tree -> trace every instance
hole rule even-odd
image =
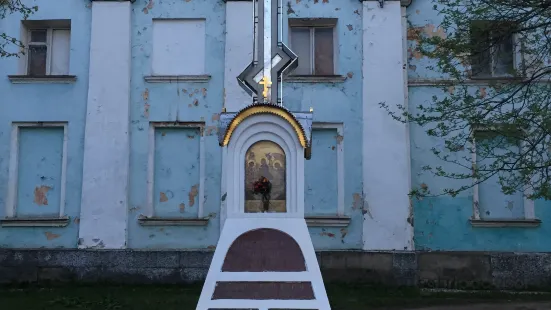
[[[421,126],[428,136],[445,141],[443,148],[432,148],[432,152],[441,162],[433,166],[427,166],[422,169],[439,177],[463,180],[460,185],[434,194],[425,186],[412,190],[411,195],[419,197],[438,195],[455,195],[483,182],[497,179],[503,192],[507,195],[522,191],[530,199],[551,199],[551,134],[551,15],[551,0],[433,0],[434,8],[443,19],[438,32],[428,31],[423,28],[410,28],[408,38],[416,43],[413,52],[429,58],[432,64],[427,68],[439,73],[442,78],[442,95],[434,96],[431,104],[405,107],[400,105],[397,114],[385,103],[380,104],[397,120]]]
[[[23,19],[27,19],[30,15],[38,10],[38,6],[29,6],[22,3],[22,0],[0,0],[0,20],[11,14],[18,13],[22,15]],[[7,34],[3,32],[0,32],[0,57],[6,57],[19,56],[24,46],[22,42],[16,38]],[[12,44],[19,47],[19,52],[10,52],[7,47]]]

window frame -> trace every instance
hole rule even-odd
[[[527,197],[531,192],[530,188],[523,190],[523,203],[524,219],[484,219],[480,217],[479,190],[480,192],[479,184],[475,184],[473,187],[473,213],[471,219],[472,226],[487,227],[520,226],[526,226],[533,227],[529,224],[535,224],[539,225],[540,221],[535,217],[534,200],[528,199]],[[485,131],[498,131],[498,126],[489,127],[485,126],[471,125],[471,131],[470,135],[472,140],[471,164],[475,167],[477,163],[477,154],[476,149],[477,133]],[[519,149],[521,151],[525,148],[525,144],[522,140],[519,144]],[[477,179],[473,175],[472,179],[473,183],[477,183]],[[525,131],[521,129],[520,133],[525,135]]]
[[[18,58],[18,64],[17,69],[18,75],[8,75],[9,79],[14,83],[45,82],[59,82],[66,83],[75,81],[76,77],[70,73],[71,67],[71,41],[73,35],[72,30],[72,19],[48,19],[46,20],[22,20],[20,26],[20,40],[23,44],[19,52],[24,55]],[[54,42],[53,39],[55,30],[69,31],[69,44],[67,52],[69,58],[68,60],[66,74],[51,74],[51,66],[53,59],[52,54]],[[29,43],[36,45],[47,45],[46,75],[29,75]],[[46,30],[46,42],[31,42],[31,32],[38,30]]]
[[[47,55],[46,58],[46,67],[44,76],[51,76],[52,49],[53,47],[53,32],[57,30],[67,30],[71,33],[71,27],[49,27],[45,26],[43,27],[29,27],[26,29],[27,41],[26,39],[25,53],[24,72],[26,76],[31,76],[29,73],[30,51],[31,46],[46,46]],[[46,32],[46,42],[32,42],[31,40],[33,31],[39,31],[44,29]]]
[[[473,58],[472,51],[470,54],[470,73],[469,75],[470,79],[501,79],[514,78],[525,75],[525,72],[515,72],[518,74],[511,74],[507,73],[503,74],[496,74],[494,65],[496,57],[496,46],[494,45],[489,47],[490,49],[490,57],[488,65],[490,70],[489,75],[475,75],[472,70]],[[514,71],[518,71],[521,65],[524,61],[522,53],[521,45],[522,43],[518,34],[514,33],[509,33],[511,38],[513,47],[512,48],[512,67]],[[488,24],[487,28],[492,28],[491,26],[496,24],[501,22],[500,21],[490,20],[472,20],[471,23],[470,36],[472,39],[472,24],[478,22]],[[494,30],[490,30],[490,35],[494,34]]]
[[[27,45],[25,49],[26,49],[25,74],[30,76],[30,69],[29,64],[31,60],[31,56],[30,49],[35,46],[46,47],[46,62],[45,75],[50,75],[51,69],[51,58],[53,35],[53,29],[44,27],[45,28],[38,27],[36,28],[31,28],[27,29],[27,36],[28,40],[26,42]],[[32,42],[32,31],[46,31],[46,38],[45,42]]]
[[[304,76],[313,77],[336,76],[338,69],[337,63],[338,55],[337,18],[289,18],[288,23],[288,40],[291,50],[293,50],[292,41],[292,37],[293,29],[309,29],[310,41],[309,47],[310,51],[310,74],[295,74],[293,71],[289,76]],[[315,28],[332,29],[333,53],[332,61],[333,67],[332,74],[328,75],[315,75],[315,69],[316,65],[315,60]]]

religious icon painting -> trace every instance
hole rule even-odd
[[[276,143],[269,141],[259,141],[252,145],[245,154],[245,213],[272,212],[282,213],[286,212],[286,158],[283,149]]]

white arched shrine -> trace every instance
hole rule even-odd
[[[329,304],[318,263],[304,216],[304,161],[310,154],[312,113],[292,113],[280,106],[264,104],[252,105],[238,113],[222,113],[220,122],[219,141],[223,149],[222,199],[221,214],[221,234],[203,287],[197,310],[220,309],[309,309],[330,310]],[[274,186],[284,184],[284,193],[274,194],[274,199],[284,197],[284,207],[265,212],[259,212],[257,207],[248,209],[247,186],[250,186],[251,174],[253,179],[260,175],[270,178]],[[246,168],[247,163],[252,163],[253,173]],[[281,163],[276,168],[275,162]]]
[[[227,148],[223,150],[225,159],[223,163],[225,189],[226,201],[225,199],[226,218],[255,218],[262,217],[285,218],[304,218],[304,163],[303,148],[292,125],[282,118],[272,114],[258,114],[245,119],[236,129],[233,133]],[[253,145],[263,141],[268,141],[274,143],[282,149],[285,157],[285,162],[286,212],[250,213],[245,212],[246,202],[245,198],[246,186],[250,186],[246,181],[246,165],[247,153]]]

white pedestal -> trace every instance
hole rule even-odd
[[[261,310],[276,309],[308,309],[331,310],[317,260],[305,220],[293,218],[286,219],[278,218],[266,218],[248,219],[228,218],[226,222],[215,252],[196,310],[221,309],[257,309]],[[233,243],[240,235],[258,229],[272,229],[283,232],[294,239],[300,248],[305,261],[306,271],[298,272],[223,272],[222,268],[228,252]],[[305,300],[286,300],[220,299],[212,300],[217,284],[224,282],[310,282],[315,299]]]

